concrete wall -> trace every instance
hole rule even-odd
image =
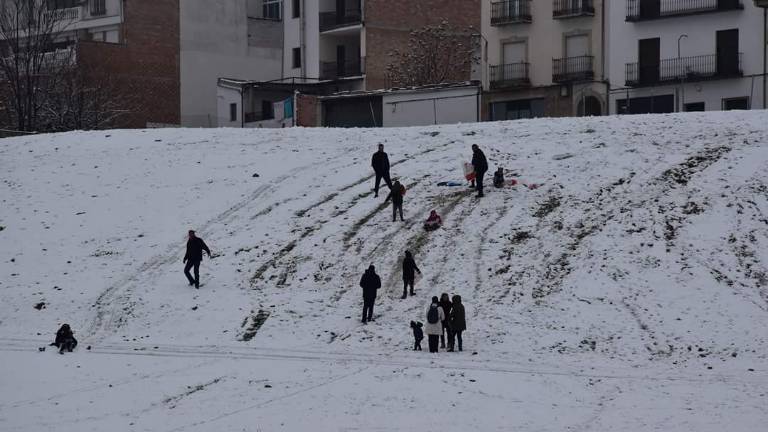
[[[742,66],[745,75],[762,74],[763,50],[768,50],[763,44],[763,12],[749,0],[743,0],[744,9],[740,10],[708,13],[637,22],[625,22],[626,10],[622,1],[609,8],[608,64],[610,81],[613,88],[620,88],[625,86],[625,64],[638,62],[638,41],[642,39],[660,37],[660,56],[661,60],[677,57],[678,38],[684,33],[688,36],[680,40],[680,56],[685,57],[712,54],[716,54],[716,31],[739,28],[739,51],[743,53]],[[752,108],[762,108],[762,79],[754,79],[744,78],[685,84],[685,103],[705,101],[707,110],[719,110],[723,98],[753,95]],[[630,97],[675,93],[675,87],[681,99],[675,104],[682,108],[683,86],[664,86],[654,89],[630,89]],[[615,99],[626,98],[626,92],[622,91],[611,96],[611,114],[616,112]]]
[[[461,88],[459,89],[448,89],[437,91],[430,91],[409,93],[389,94],[384,95],[382,99],[383,127],[414,126],[442,124],[449,124],[478,121],[479,88]]]
[[[216,99],[217,103],[217,111],[216,122],[219,127],[242,127],[242,121],[241,117],[243,113],[241,103],[242,103],[240,91],[224,87],[218,86]],[[237,119],[234,121],[230,121],[230,104],[234,104],[233,103],[237,105]]]
[[[268,21],[256,21],[248,18],[247,1],[213,0],[182,0],[180,13],[181,43],[181,123],[185,126],[217,126],[217,79],[223,77],[256,80],[272,80],[280,77],[282,52],[276,36],[280,31],[281,24]],[[255,36],[262,31],[264,36]],[[249,45],[249,39],[255,46]]]

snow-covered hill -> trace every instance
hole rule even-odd
[[[744,112],[538,120],[404,129],[169,130],[82,132],[0,140],[0,360],[0,431],[415,430],[626,431],[763,431],[768,420],[768,169],[768,112]],[[409,320],[423,320],[428,299],[443,292],[461,295],[468,311],[464,353],[413,352]],[[493,170],[502,165],[510,178],[540,187],[489,188],[479,201],[467,187],[437,187],[439,181],[461,179],[461,162],[471,158],[470,144],[483,147]],[[379,142],[390,155],[393,175],[406,184],[405,223],[393,221],[382,196],[373,198],[370,157]],[[182,273],[186,230],[195,228],[215,254],[201,265],[202,289],[189,288]],[[373,263],[383,280],[372,324],[361,325],[360,275]],[[81,344],[73,355],[38,352],[63,322],[71,324]],[[405,250],[411,250],[424,274],[414,296],[402,301],[400,261]],[[436,208],[446,223],[438,232],[425,233],[420,223]]]

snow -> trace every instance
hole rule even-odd
[[[0,139],[0,293],[0,431],[273,431],[431,430],[604,431],[763,431],[768,420],[768,329],[768,124],[766,111],[536,120],[399,129],[167,130],[78,132]],[[468,313],[463,352],[432,354],[412,351],[411,320],[425,321],[426,302],[443,292],[461,295]],[[471,157],[470,144],[479,144],[490,161],[486,184],[497,166],[505,167],[507,177],[540,187],[486,188],[486,197],[479,201],[467,187],[437,187],[437,182],[462,179],[461,163]],[[389,154],[393,172],[408,188],[404,208],[407,223],[391,223],[391,208],[373,197],[370,158],[379,142]],[[211,248],[215,258],[201,263],[201,290],[189,287],[182,273],[186,230],[195,229]],[[360,275],[372,262],[383,280],[372,323],[361,325]],[[416,296],[401,301],[400,259],[407,248],[425,275],[416,286]],[[74,353],[39,352],[63,322],[71,325],[80,344]],[[444,228],[427,234],[420,226],[432,208],[443,216]]]

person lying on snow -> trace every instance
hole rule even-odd
[[[69,325],[70,324],[63,324],[56,334],[55,341],[49,345],[59,348],[59,353],[63,354],[65,350],[71,353],[77,345],[77,340],[74,338],[73,333]]]
[[[436,230],[442,225],[442,221],[441,217],[437,214],[435,210],[432,210],[428,218],[424,224],[424,229],[428,231]]]
[[[503,168],[499,167],[495,173],[494,174],[493,181],[494,187],[498,188],[502,188],[504,185],[504,179]]]

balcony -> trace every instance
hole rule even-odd
[[[627,63],[625,73],[626,86],[634,87],[673,83],[722,79],[743,76],[742,63],[742,52],[737,55],[718,56],[717,54],[676,58],[662,60],[656,65],[640,65],[636,63]]]
[[[553,59],[553,82],[560,83],[578,81],[592,80],[594,76],[593,67],[593,56],[577,56],[557,59]]]
[[[595,12],[593,0],[554,0],[553,9],[553,19],[561,19],[588,16],[594,16]]]
[[[49,10],[44,12],[45,19],[56,21],[72,22],[80,20],[80,15],[81,7],[70,7],[72,8],[55,9]]]
[[[491,25],[496,26],[520,23],[532,23],[531,6],[531,0],[512,0],[507,1],[495,2],[491,3]]]
[[[740,10],[744,8],[743,4],[741,0],[627,0],[627,4],[626,21],[633,22],[658,19],[670,17],[736,10]]]
[[[361,57],[361,58],[349,60],[342,62],[337,61],[325,62],[320,62],[320,80],[335,80],[343,78],[362,76],[364,72],[365,57]]]
[[[530,63],[520,62],[522,63],[517,63],[497,65],[490,66],[490,84],[491,88],[522,87],[530,85],[529,71],[530,69]]]
[[[319,17],[320,25],[320,32],[324,32],[341,28],[358,25],[362,23],[362,12],[358,3],[357,8],[346,9],[342,11],[325,12],[321,12]]]

